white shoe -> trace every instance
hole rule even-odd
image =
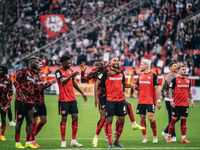
[[[174,135],[171,139],[172,142],[176,142],[176,137]]]
[[[0,127],[2,125],[1,121],[0,123]]]
[[[71,140],[71,142],[70,146],[79,147],[83,147],[83,145],[78,143],[76,140]]]
[[[162,135],[166,138],[164,139],[167,139],[168,135],[167,133],[163,132],[160,134]]]
[[[61,146],[61,147],[65,148],[66,146],[66,141],[62,141]]]
[[[12,121],[10,121],[9,124],[11,126],[16,126],[16,123]]]

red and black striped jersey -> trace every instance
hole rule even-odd
[[[35,90],[39,90],[39,91],[43,90],[46,85],[46,84],[50,84],[49,83],[41,84],[43,85],[37,84],[36,80],[38,80],[38,76],[37,74],[32,68],[28,67],[23,67],[25,68],[21,68],[16,74],[15,80],[14,83],[16,90],[16,95],[15,100],[21,101],[21,97],[23,93],[24,94],[26,98],[26,103],[34,103],[35,95]]]
[[[10,103],[13,93],[12,84],[12,82],[9,77],[3,77],[5,78],[0,78],[0,107],[4,107],[8,104]]]
[[[43,102],[43,105],[45,103],[44,96],[44,89],[49,88],[47,87],[51,86],[50,82],[46,81],[48,82],[43,83],[42,80],[42,74],[40,73],[35,74],[39,77],[37,77],[35,82],[40,86],[42,87],[40,88],[36,88],[34,92],[36,93],[34,93],[35,97],[35,105],[39,104],[40,106]]]

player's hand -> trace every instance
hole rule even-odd
[[[95,106],[96,108],[99,103],[99,101],[98,97],[95,97]]]
[[[167,74],[164,74],[163,77],[166,82],[167,82],[168,78]]]
[[[88,67],[82,64],[80,66],[81,72],[85,72],[87,68]]]
[[[194,102],[192,100],[191,102],[191,108],[195,107],[194,106]]]
[[[108,73],[107,71],[107,76],[114,76],[118,74],[114,71],[109,71]]]
[[[170,104],[172,108],[175,108],[175,103],[172,101],[170,101]]]
[[[49,80],[50,84],[55,84],[57,82],[56,79],[57,78]]]
[[[133,91],[136,87],[136,85],[134,83],[131,83],[131,88],[133,88]]]
[[[4,107],[6,111],[8,109],[10,108],[10,105],[8,104]]]
[[[84,99],[84,102],[88,101],[87,100],[87,98],[85,94],[81,94]]]
[[[77,71],[73,72],[71,74],[72,77],[76,77],[74,76],[78,75],[79,72]]]
[[[25,105],[26,103],[26,98],[24,94],[23,95],[22,93],[21,98],[22,102],[21,100],[22,105]]]
[[[161,102],[157,102],[157,105],[158,111],[161,107]]]

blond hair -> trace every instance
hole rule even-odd
[[[147,59],[143,59],[142,62],[143,63],[147,65],[150,70],[151,67],[151,61]]]

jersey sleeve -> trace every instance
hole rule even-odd
[[[139,76],[136,82],[136,85],[139,86],[139,77],[141,76]]]
[[[23,67],[22,69],[20,69],[17,73],[15,77],[14,85],[16,89],[21,89],[24,95],[26,92],[26,88],[23,83],[24,81],[25,83],[25,77],[26,71]]]
[[[122,83],[126,81],[125,78],[125,74],[123,72],[123,76]]]
[[[159,85],[158,78],[158,76],[157,75],[153,73],[153,85],[155,86]]]
[[[107,76],[107,74],[108,70],[106,68],[98,77],[98,79],[102,82],[106,80]]]
[[[59,79],[63,78],[61,71],[59,69],[55,71],[55,75],[58,80],[61,80]]]
[[[11,100],[13,95],[12,82],[9,78],[8,91],[8,102],[9,104]]]
[[[94,78],[95,76],[96,71],[94,70],[92,70],[86,77],[84,72],[81,72],[81,82],[84,83],[89,81],[89,80]]]
[[[172,80],[169,87],[170,88],[174,89],[176,85],[176,78],[172,79]]]

